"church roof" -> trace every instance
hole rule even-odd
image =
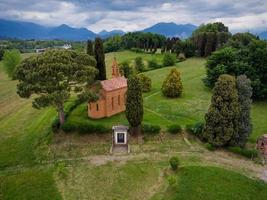
[[[113,78],[109,80],[105,80],[101,81],[102,88],[106,91],[110,91],[115,90],[122,88],[127,87],[127,79],[124,77],[115,77],[117,78]]]

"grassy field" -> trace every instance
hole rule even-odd
[[[193,140],[188,143],[184,140],[182,135],[178,136],[171,136],[167,134],[158,138],[146,140],[144,144],[131,144],[131,153],[128,157],[118,156],[119,161],[113,160],[109,157],[110,138],[108,134],[99,136],[91,135],[66,134],[62,133],[52,136],[51,131],[51,122],[57,114],[53,108],[38,110],[32,108],[31,99],[20,99],[16,93],[16,81],[10,81],[4,72],[0,61],[0,199],[93,199],[148,199],[153,196],[157,199],[174,199],[181,194],[185,195],[185,188],[180,188],[171,192],[164,174],[168,166],[168,160],[171,155],[179,155],[183,166],[187,166],[178,172],[177,176],[181,183],[190,185],[194,183],[195,188],[200,188],[203,197],[207,190],[211,190],[214,198],[218,194],[216,188],[203,188],[203,181],[217,181],[222,191],[229,189],[222,177],[226,177],[237,190],[230,193],[234,198],[239,194],[240,188],[248,191],[261,199],[262,195],[267,195],[262,191],[267,186],[230,171],[225,171],[221,174],[208,168],[202,169],[204,178],[198,170],[191,170],[189,166],[208,164],[232,169],[246,175],[259,177],[262,168],[249,160],[220,152],[209,152],[200,144]],[[152,91],[144,95],[145,116],[144,121],[148,123],[159,124],[164,127],[174,122],[183,125],[203,120],[203,116],[209,104],[211,92],[203,86],[201,80],[205,72],[204,64],[206,60],[193,58],[174,66],[181,72],[184,86],[184,93],[181,99],[168,99],[162,96],[160,92],[161,83],[171,68],[166,68],[145,72],[152,80]],[[253,139],[267,129],[266,120],[267,102],[255,102],[253,106],[253,118],[254,130]],[[135,57],[140,56],[147,60],[152,56],[147,54],[138,54],[127,51],[115,53],[109,53],[106,58],[109,76],[112,59],[115,55],[119,61],[127,60],[131,62]],[[100,120],[91,120],[91,122],[105,124],[109,126],[120,123],[128,123],[123,113],[113,117]],[[86,104],[83,104],[73,111],[69,120],[88,120],[87,115]],[[62,161],[67,163],[65,169],[59,169],[57,163]],[[57,172],[61,170],[65,171],[66,175],[63,179]],[[183,196],[188,199],[193,199],[199,190],[193,192],[191,197]],[[162,60],[162,55],[153,55],[158,61]],[[199,186],[197,179],[201,180]]]
[[[183,62],[177,63],[174,67],[181,72],[181,76],[184,88],[182,97],[173,99],[167,98],[162,95],[161,90],[162,83],[172,67],[168,67],[150,71],[143,73],[152,79],[152,90],[148,93],[143,93],[144,103],[144,110],[145,110],[143,123],[145,123],[161,125],[163,129],[170,124],[175,123],[185,126],[185,125],[204,121],[204,115],[209,107],[212,92],[204,86],[202,80],[205,76],[205,60],[200,58],[192,58]],[[255,142],[259,136],[267,132],[267,115],[265,114],[267,111],[267,101],[263,102],[254,102],[252,109],[253,133],[250,138],[250,142]],[[119,114],[112,117],[99,120],[88,119],[87,114],[87,104],[82,104],[71,114],[69,120],[76,121],[87,121],[88,123],[103,124],[109,127],[115,124],[128,124],[124,114],[124,113]],[[162,58],[160,54],[153,55],[130,52],[131,51],[122,51],[124,52],[110,53],[106,55],[106,62],[107,72],[110,78],[112,60],[115,55],[119,62],[126,60],[132,62],[135,57],[140,56],[146,61],[148,61],[152,55],[159,63]]]
[[[262,182],[256,180],[252,180],[237,173],[223,169],[219,168],[211,167],[207,167],[191,166],[179,169],[177,174],[173,176],[175,176],[177,182],[177,186],[169,187],[164,191],[154,196],[151,200],[178,200],[183,199],[202,200],[238,200],[253,199],[262,200],[266,199],[267,191],[267,185]]]

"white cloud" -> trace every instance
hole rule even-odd
[[[131,31],[140,30],[159,22],[192,23],[198,25],[202,23],[217,21],[221,21],[230,27],[230,29],[236,31],[238,30],[267,29],[267,0],[181,0],[177,1],[173,0],[101,0],[48,0],[44,1],[36,0],[0,0],[0,18],[3,18],[35,22],[45,25],[56,26],[64,23],[76,27],[86,27],[94,31],[100,31],[104,29],[110,30],[115,29],[121,29],[125,31]]]

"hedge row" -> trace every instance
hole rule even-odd
[[[145,124],[143,124],[142,127],[142,131],[144,134],[151,135],[155,135],[160,133],[161,127],[157,125]]]
[[[254,158],[258,156],[258,153],[256,149],[249,149],[238,147],[228,147],[227,149],[232,152],[246,157],[249,158],[249,159]]]
[[[82,134],[91,133],[106,133],[110,131],[111,129],[99,124],[93,124],[88,121],[84,121],[76,122],[78,121],[73,122],[71,121],[67,121],[63,124],[62,129],[63,131],[68,132],[77,132]]]

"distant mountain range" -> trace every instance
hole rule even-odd
[[[7,38],[30,39],[39,39],[46,40],[57,39],[75,41],[84,41],[89,39],[93,39],[98,36],[104,39],[116,35],[122,35],[126,33],[121,30],[116,30],[108,31],[104,30],[98,33],[95,33],[85,28],[73,28],[65,24],[63,24],[57,27],[48,27],[33,23],[29,22],[15,21],[3,19],[0,19],[0,38]],[[161,22],[163,23],[159,23],[140,31],[145,32],[150,32],[159,34],[163,35],[167,37],[173,37],[186,38],[190,37],[192,33],[197,27],[197,26],[190,24],[183,24],[167,23]],[[263,39],[267,39],[267,31],[260,34],[259,33],[259,37]]]
[[[192,33],[197,27],[197,26],[190,24],[184,24],[178,25],[172,22],[170,23],[159,23],[152,26],[143,30],[143,32],[150,32],[159,34],[163,35],[167,37],[173,37],[186,38],[190,37]]]

